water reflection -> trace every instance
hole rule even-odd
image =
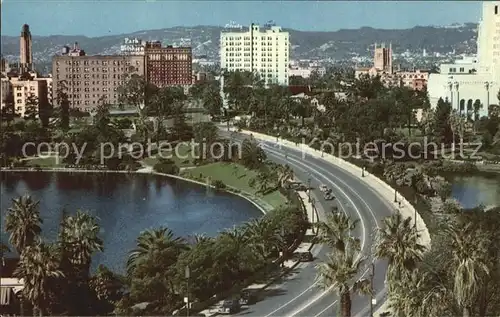
[[[42,226],[44,238],[51,241],[56,239],[62,211],[65,207],[71,215],[78,209],[86,210],[98,217],[102,230],[101,234],[104,241],[105,252],[95,257],[93,263],[94,269],[99,264],[104,264],[115,270],[123,271],[127,252],[135,247],[135,238],[145,229],[166,226],[172,229],[176,235],[185,236],[204,233],[211,237],[223,230],[262,215],[250,202],[239,197],[221,193],[211,197],[206,195],[205,187],[163,177],[149,175],[133,174],[52,173],[38,172],[14,173],[8,172],[0,172],[1,215],[3,219],[6,209],[11,206],[11,199],[27,193],[40,201],[40,210],[44,222]],[[1,233],[2,241],[8,241],[3,227]]]
[[[500,174],[487,176],[467,176],[453,177],[452,182],[452,196],[459,201],[464,208],[473,208],[478,206],[481,204],[487,206],[500,206]]]

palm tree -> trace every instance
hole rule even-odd
[[[454,277],[453,286],[453,291],[457,304],[462,308],[464,317],[472,316],[472,307],[478,294],[481,282],[481,276],[488,275],[489,271],[486,264],[488,239],[482,232],[473,231],[470,223],[462,227],[451,225],[444,230],[451,237],[452,257],[450,264]]]
[[[2,261],[2,267],[6,265],[5,264],[4,254],[11,251],[7,245],[3,243],[0,243],[0,254]]]
[[[353,241],[349,239],[346,243],[344,251],[334,248],[327,257],[326,261],[315,266],[318,270],[316,279],[320,286],[324,289],[334,288],[340,298],[340,315],[343,317],[351,317],[351,297],[353,293],[361,293],[366,294],[371,288],[370,281],[366,279],[356,280],[356,277],[360,271],[364,258],[360,257],[355,245],[352,245]]]
[[[292,169],[288,164],[284,165],[281,165],[281,164],[277,166],[278,181],[278,185],[282,187],[283,185],[284,187],[285,182],[291,179],[293,179],[294,175],[294,173]]]
[[[12,200],[12,206],[7,210],[7,214],[5,220],[5,229],[10,235],[9,241],[16,249],[19,254],[28,246],[34,243],[35,239],[41,232],[41,225],[43,221],[40,217],[39,208],[39,201],[34,201],[29,194]]]
[[[350,240],[351,246],[356,247],[358,251],[360,247],[358,239],[350,238],[350,234],[355,228],[360,219],[353,220],[343,212],[339,212],[336,208],[333,208],[332,213],[327,215],[327,220],[324,222],[320,222],[316,223],[319,233],[317,237],[318,241],[340,251],[345,251],[347,241]]]
[[[39,239],[35,244],[26,246],[22,253],[17,267],[14,272],[15,277],[23,280],[24,285],[23,294],[24,298],[30,301],[34,308],[41,317],[48,307],[48,303],[49,289],[52,281],[57,278],[64,277],[63,273],[59,269],[58,259],[50,246],[45,244]]]
[[[265,217],[261,217],[250,222],[246,224],[245,229],[248,237],[248,241],[250,244],[262,258],[264,261],[268,257],[270,252],[280,247],[280,243],[276,227],[273,222],[269,219]]]
[[[73,216],[65,217],[65,223],[63,227],[65,240],[65,245],[68,247],[66,251],[70,250],[68,257],[69,262],[73,265],[82,269],[84,273],[88,276],[91,262],[91,258],[94,252],[103,252],[103,242],[99,235],[100,228],[95,217],[86,212],[80,211],[80,210]]]
[[[388,280],[391,282],[401,280],[410,272],[416,268],[418,262],[422,260],[424,251],[426,250],[425,246],[419,243],[420,234],[416,231],[411,222],[411,217],[405,218],[399,213],[398,213],[384,219],[384,227],[378,229],[377,236],[377,240],[375,248],[375,256],[378,258],[384,258],[389,260],[389,265],[387,273]]]
[[[175,263],[177,257],[181,251],[186,249],[187,247],[185,240],[179,237],[174,237],[174,233],[169,229],[165,227],[161,227],[156,229],[147,230],[141,233],[137,239],[137,247],[129,253],[129,256],[127,262],[127,272],[130,277],[143,259],[144,260],[153,254],[159,255],[167,263],[160,263],[164,266],[168,267],[174,263]]]

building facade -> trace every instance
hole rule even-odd
[[[375,43],[374,54],[374,67],[378,70],[387,73],[392,74],[393,72],[393,68],[392,63],[393,59],[392,54],[392,45],[391,43],[387,49],[383,43],[381,47],[378,47],[377,43]]]
[[[262,28],[259,25],[251,24],[248,30],[235,30],[221,32],[220,43],[220,62],[222,70],[231,71],[249,71],[258,74],[268,84],[288,85],[289,53],[290,40],[288,32],[284,32],[279,26],[266,26]]]
[[[465,58],[452,64],[445,64],[441,65],[439,74],[431,74],[429,77],[428,90],[431,106],[435,107],[439,99],[441,98],[450,102],[453,108],[463,114],[473,111],[472,107],[476,100],[482,105],[479,111],[480,116],[488,116],[489,105],[498,103],[496,96],[500,88],[500,1],[483,2],[482,18],[479,24],[477,46],[477,58]]]
[[[21,73],[29,71],[33,69],[33,63],[32,40],[31,33],[28,25],[24,24],[21,31],[20,40],[20,61],[19,68]]]
[[[37,110],[44,107],[48,107],[49,103],[48,97],[49,93],[47,81],[42,79],[31,78],[13,77],[10,81],[12,88],[12,92],[14,104],[14,113],[19,116],[24,117],[26,113],[27,108],[32,98],[36,98],[37,104]]]
[[[157,87],[174,86],[189,86],[193,83],[192,74],[192,52],[191,47],[174,47],[170,46],[162,47],[161,42],[147,42],[145,46],[144,55],[145,70],[146,80],[150,83],[156,85]]]
[[[102,98],[106,103],[115,105],[118,104],[118,88],[124,84],[127,76],[134,74],[144,76],[145,71],[144,66],[144,57],[137,55],[113,55],[103,56],[99,55],[87,56],[84,51],[79,49],[75,43],[75,47],[70,51],[66,48],[62,55],[53,57],[52,66],[52,81],[53,101],[54,105],[58,106],[57,94],[59,89],[63,89],[67,94],[71,107],[87,112],[96,107]]]

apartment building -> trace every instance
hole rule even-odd
[[[145,43],[144,55],[146,72],[146,80],[150,83],[156,85],[157,87],[174,86],[190,86],[192,83],[192,51],[191,47],[177,47],[169,46],[163,47],[159,41],[149,42]]]
[[[283,31],[281,27],[273,25],[267,25],[261,28],[259,25],[251,24],[248,30],[238,29],[233,29],[221,32],[220,43],[220,62],[222,70],[231,71],[249,71],[258,74],[268,84],[288,85],[289,48],[290,44],[289,39],[289,33]]]
[[[47,81],[42,78],[36,78],[25,76],[27,77],[14,77],[10,78],[10,84],[11,86],[14,104],[14,113],[21,117],[25,116],[27,106],[31,97],[35,97],[38,102],[38,109],[49,106],[49,99],[48,101],[49,92],[48,85]]]
[[[99,99],[104,98],[108,104],[118,104],[118,88],[125,82],[127,75],[136,74],[143,76],[145,72],[144,65],[144,56],[132,55],[113,55],[103,56],[99,55],[87,56],[83,50],[79,49],[76,42],[72,50],[66,47],[61,55],[53,57],[52,66],[52,77],[53,103],[58,106],[57,93],[59,89],[65,89],[70,103],[70,107],[88,112],[99,104]]]

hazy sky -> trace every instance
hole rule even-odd
[[[333,31],[344,28],[356,28],[367,26],[377,28],[410,28],[417,25],[444,25],[467,22],[478,22],[481,9],[481,2],[474,1],[343,1],[203,1],[135,0],[122,1],[118,0],[3,0],[2,6],[1,33],[5,35],[18,35],[24,22],[28,24],[34,35],[52,35],[56,34],[96,36],[127,33],[148,29],[157,29],[174,26],[215,25],[224,25],[231,20],[246,26],[251,22],[262,23],[271,20],[284,27],[302,30]]]

